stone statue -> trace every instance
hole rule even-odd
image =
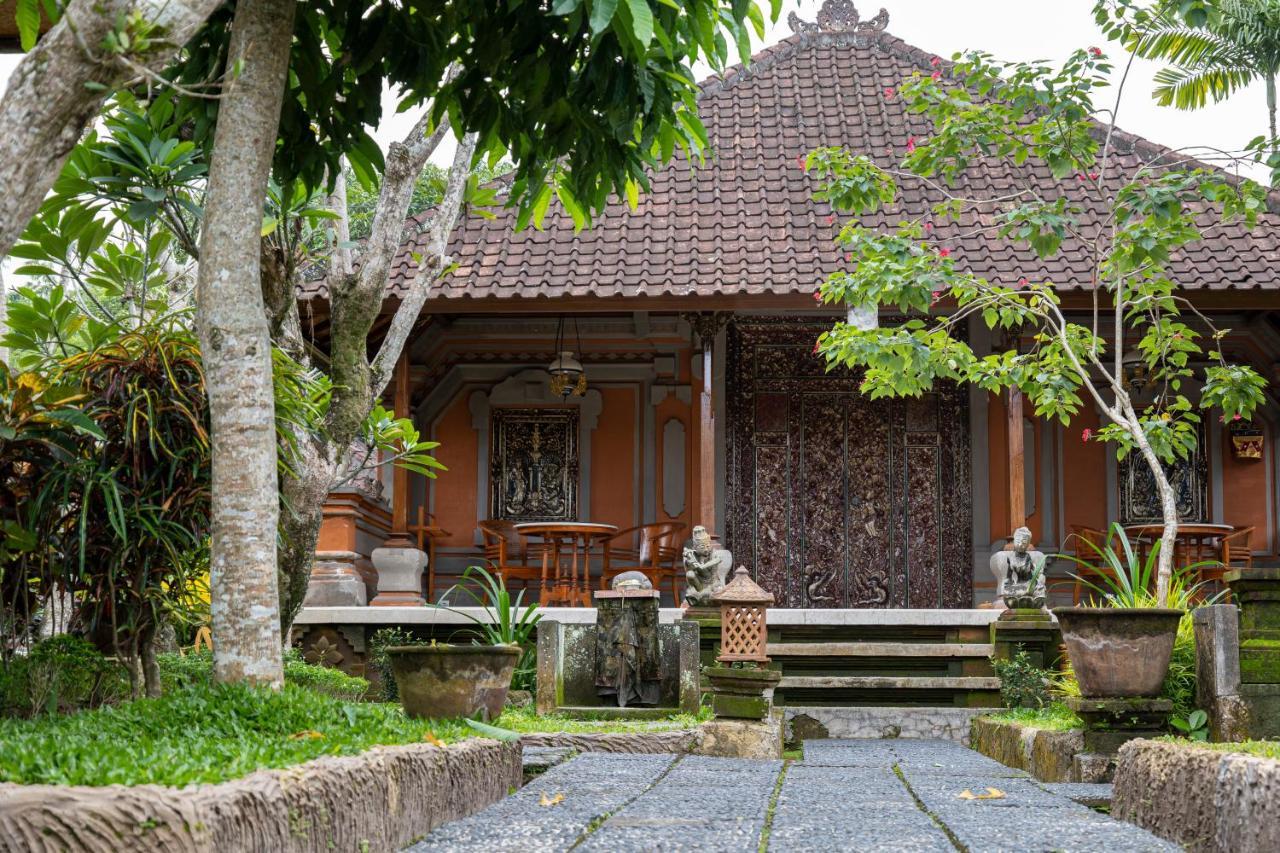
[[[1044,607],[1046,600],[1046,583],[1044,574],[1045,556],[1042,552],[1032,549],[1032,533],[1027,527],[1020,527],[1013,534],[1012,549],[997,551],[990,559],[990,569],[995,577],[997,594],[996,605],[1011,609],[1039,609]]]
[[[689,606],[708,607],[713,606],[711,596],[724,588],[732,560],[730,552],[716,547],[709,533],[704,526],[694,526],[691,538],[684,544],[682,554],[687,584],[684,599]]]
[[[597,694],[604,702],[616,703],[618,707],[658,705],[660,694],[660,666],[658,632],[658,592],[643,588],[637,579],[625,577],[635,573],[647,584],[649,580],[642,574],[629,572],[619,576],[611,591],[597,591],[594,595],[597,610],[595,683]]]

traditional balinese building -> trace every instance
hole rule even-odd
[[[622,528],[669,522],[677,529],[662,544],[673,547],[697,524],[710,529],[785,610],[835,609],[860,625],[855,609],[957,610],[950,619],[917,614],[917,624],[986,625],[990,615],[969,609],[994,597],[988,558],[1024,523],[1043,552],[1073,551],[1072,531],[1159,520],[1159,509],[1140,464],[1117,463],[1111,448],[1081,437],[1101,424],[1090,408],[1066,427],[1036,419],[1018,398],[941,386],[919,398],[873,401],[860,394],[854,373],[826,370],[812,344],[839,317],[812,298],[817,284],[844,262],[833,241],[839,226],[796,159],[818,146],[839,144],[887,161],[925,128],[885,91],[916,72],[930,73],[932,56],[887,33],[885,14],[864,23],[848,4],[830,2],[813,25],[792,18],[793,35],[702,86],[699,108],[711,142],[705,164],[680,157],[656,173],[636,209],[616,201],[580,234],[554,201],[542,229],[517,230],[513,211],[466,219],[448,250],[457,267],[429,298],[389,397],[441,446],[436,456],[449,468],[436,481],[398,472],[392,510],[373,493],[334,494],[321,537],[317,575],[360,569],[368,581],[368,600],[379,604],[368,554],[397,528],[434,550],[432,594],[437,598],[462,568],[496,556],[481,534],[485,520],[604,522]],[[1175,274],[1196,307],[1227,329],[1226,354],[1274,379],[1280,360],[1280,217],[1268,213],[1255,230],[1221,229],[1177,258]],[[1257,561],[1277,554],[1277,386],[1271,385],[1264,408],[1247,428],[1206,421],[1197,453],[1175,472],[1183,520],[1251,530],[1232,542]],[[1068,312],[1085,312],[1091,304],[1089,260],[1073,249],[1048,260],[964,233],[965,222],[934,231],[964,270],[1010,284],[1022,277],[1055,282]],[[1081,189],[1044,172],[979,162],[964,177],[975,195],[993,195],[1024,180],[1070,196]],[[1118,130],[1111,142],[1128,165],[1170,153],[1155,144]],[[547,368],[561,355],[582,367],[583,394],[562,395]],[[415,241],[410,237],[386,295],[388,313],[408,280]],[[323,335],[325,293],[308,288],[306,312]],[[976,321],[966,331],[977,353],[1002,344]],[[355,619],[345,607],[341,614],[303,613],[302,626]],[[592,586],[598,585],[600,555],[595,548]],[[507,561],[520,563],[514,538]]]

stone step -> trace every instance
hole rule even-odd
[[[914,690],[999,690],[1000,680],[996,677],[956,676],[783,676],[776,687],[780,690],[797,689],[891,689]]]
[[[935,657],[962,658],[989,658],[993,651],[992,643],[918,643],[896,642],[825,642],[797,643],[783,642],[768,644],[767,653],[770,657]]]

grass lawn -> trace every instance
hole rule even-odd
[[[1040,709],[1010,709],[986,716],[986,718],[1001,722],[1015,723],[1026,727],[1056,731],[1062,731],[1083,728],[1083,722],[1062,703],[1054,703]]]
[[[259,769],[286,767],[325,755],[352,755],[376,746],[424,742],[449,743],[480,735],[462,720],[414,720],[405,716],[398,704],[358,701],[331,693],[315,683],[315,673],[302,673],[313,680],[304,687],[292,675],[281,692],[201,682],[199,670],[188,680],[176,679],[163,696],[60,715],[47,714],[27,719],[0,719],[0,781],[72,785],[159,784],[175,786],[231,780]],[[493,724],[514,732],[649,732],[693,728],[711,715],[708,708],[700,716],[679,715],[657,720],[584,720],[555,715],[541,717],[529,708],[506,710]],[[333,685],[335,692],[346,693],[347,683]]]

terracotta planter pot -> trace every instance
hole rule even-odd
[[[475,717],[484,713],[486,719],[494,719],[501,713],[521,650],[516,646],[415,645],[390,647],[386,649],[396,681],[402,706],[410,717],[425,718]]]
[[[1158,697],[1168,669],[1182,611],[1174,609],[1138,608],[1100,608],[1070,607],[1054,609],[1082,694],[1088,698],[1121,697]]]

